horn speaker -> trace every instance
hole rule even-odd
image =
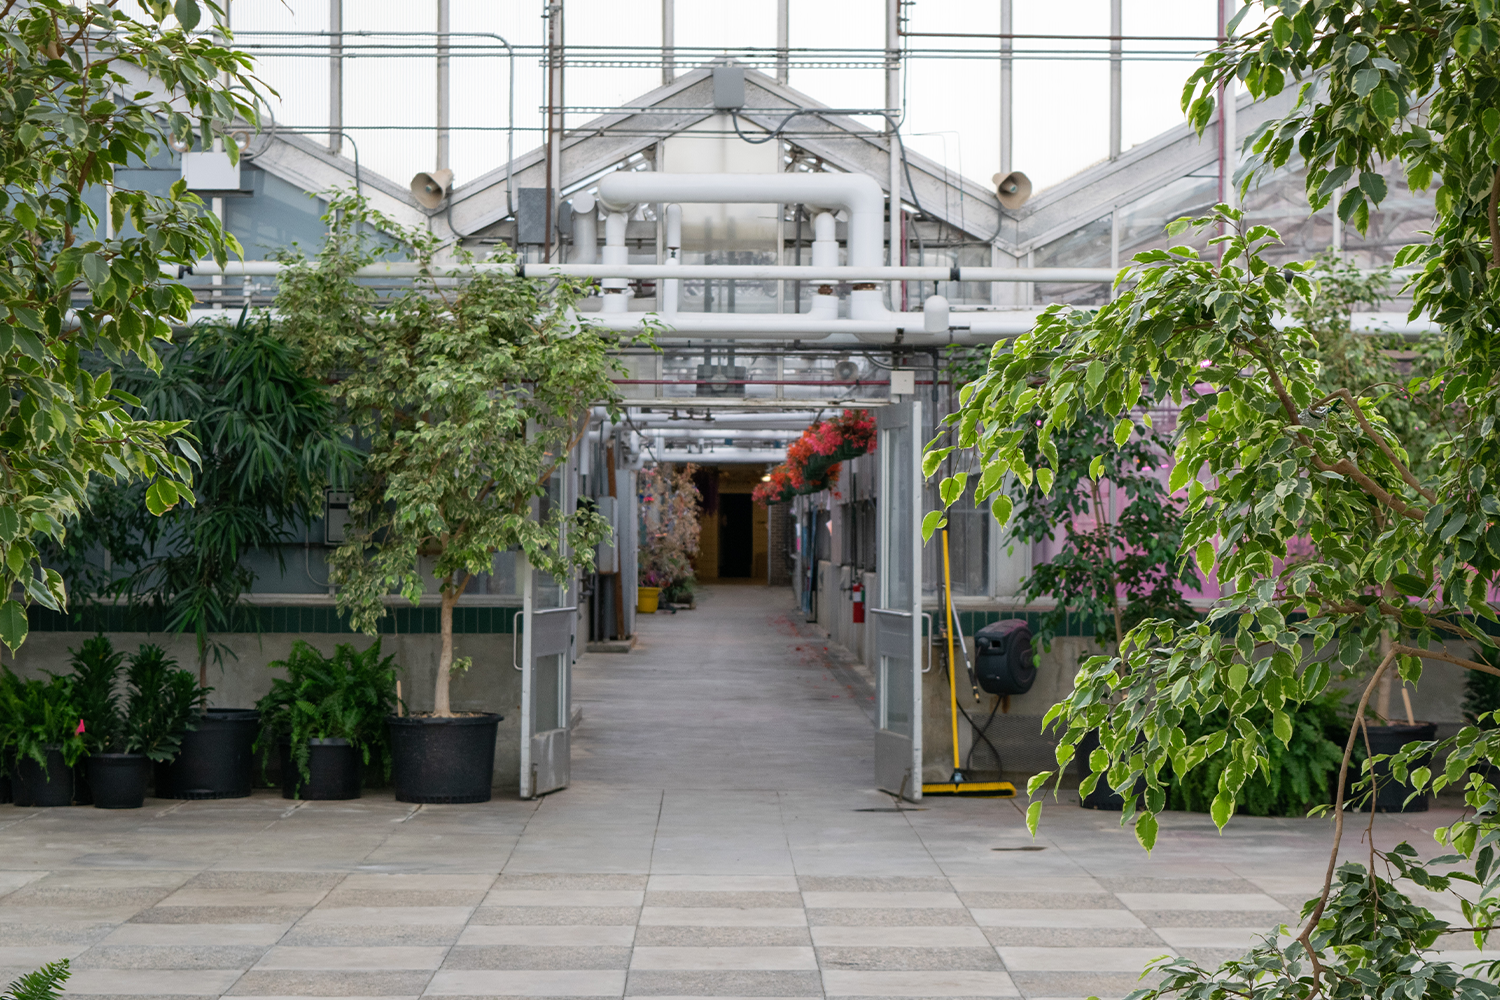
[[[993,178],[996,187],[999,200],[1003,207],[1009,210],[1016,210],[1028,200],[1032,193],[1032,184],[1027,176],[1018,170],[1005,174],[995,174]]]
[[[415,175],[410,184],[411,194],[423,208],[431,210],[436,209],[448,195],[451,188],[453,175],[452,171],[447,169],[437,169],[430,172],[422,172]]]

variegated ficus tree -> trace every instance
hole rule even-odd
[[[68,525],[89,503],[91,483],[148,481],[144,501],[154,515],[194,498],[190,483],[196,453],[183,433],[188,423],[137,416],[137,400],[116,386],[108,369],[93,375],[82,360],[95,351],[113,364],[132,354],[154,370],[160,366],[154,349],[189,315],[193,292],[176,282],[176,268],[210,256],[221,262],[239,245],[180,181],[163,197],[116,182],[116,170],[139,165],[172,139],[193,140],[206,148],[220,137],[233,158],[235,141],[222,130],[234,121],[255,121],[256,86],[247,56],[231,50],[222,7],[206,0],[148,0],[85,4],[51,0],[0,0],[0,373],[5,391],[0,424],[0,639],[13,650],[27,637],[26,605],[35,602],[60,610],[68,601],[62,576],[44,563],[43,552],[64,542]]]
[[[1199,622],[1144,621],[1128,634],[1118,654],[1087,660],[1070,695],[1046,717],[1060,730],[1059,769],[1086,731],[1100,731],[1091,771],[1127,792],[1124,815],[1147,850],[1155,844],[1168,770],[1182,775],[1213,757],[1225,762],[1211,814],[1220,827],[1231,818],[1238,789],[1268,761],[1267,741],[1290,739],[1294,709],[1340,682],[1351,682],[1355,714],[1331,811],[1332,845],[1325,884],[1279,947],[1275,939],[1213,972],[1184,960],[1163,961],[1142,997],[1495,997],[1492,973],[1440,961],[1430,950],[1461,931],[1484,941],[1500,909],[1496,788],[1479,762],[1500,761],[1500,728],[1470,727],[1440,744],[1410,744],[1387,762],[1391,775],[1425,792],[1460,787],[1471,811],[1437,834],[1439,856],[1421,860],[1413,847],[1369,851],[1368,864],[1337,862],[1346,813],[1362,808],[1358,789],[1347,802],[1344,777],[1359,778],[1351,759],[1372,692],[1389,671],[1415,686],[1427,669],[1487,671],[1500,553],[1500,14],[1492,0],[1269,0],[1255,6],[1259,26],[1224,43],[1192,74],[1183,107],[1200,131],[1211,122],[1219,85],[1237,78],[1258,99],[1298,87],[1291,109],[1248,139],[1242,184],[1301,159],[1312,209],[1334,204],[1341,218],[1362,229],[1387,193],[1387,170],[1397,164],[1415,189],[1437,185],[1431,242],[1401,250],[1415,308],[1439,327],[1445,348],[1441,370],[1400,385],[1323,385],[1310,332],[1287,321],[1287,297],[1315,298],[1307,264],[1272,264],[1278,234],[1222,206],[1209,217],[1175,223],[1172,232],[1211,227],[1210,254],[1179,247],[1140,254],[1117,283],[1117,298],[1095,311],[1051,306],[1030,333],[995,349],[985,376],[966,387],[950,429],[928,451],[933,468],[948,446],[978,446],[984,459],[978,482],[956,475],[940,487],[946,504],[972,486],[1005,520],[1010,506],[1000,491],[1007,473],[1048,490],[1061,472],[1052,438],[1086,410],[1101,407],[1115,419],[1115,440],[1124,444],[1151,405],[1179,409],[1170,486],[1184,495],[1185,536],[1179,553],[1229,586]],[[1433,452],[1418,466],[1376,406],[1389,393],[1406,393],[1440,416]],[[1448,926],[1399,891],[1414,884],[1438,892],[1463,888],[1464,927]],[[1028,823],[1035,832],[1050,771],[1033,778]],[[1217,711],[1228,723],[1190,742],[1184,732]],[[1035,450],[1022,448],[1028,414],[1044,414]]]

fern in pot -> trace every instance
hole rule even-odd
[[[75,702],[76,695],[73,677],[55,676],[46,681],[18,678],[7,668],[0,667],[0,750],[12,775],[14,801],[17,806],[66,806],[72,804],[74,791],[73,767],[84,754],[83,724]]]
[[[114,649],[108,638],[101,635],[86,641],[73,655],[73,684],[82,718],[88,788],[96,808],[141,808],[153,763],[168,765],[179,755],[184,737],[196,727],[198,701],[209,692],[199,686],[192,674],[179,668],[160,646],[145,644],[131,657],[125,671],[125,707],[120,704],[119,678],[125,657]]]
[[[394,656],[382,658],[379,639],[362,652],[347,644],[339,644],[330,658],[302,640],[295,641],[287,660],[270,662],[269,669],[286,671],[286,677],[273,680],[271,691],[257,703],[262,725],[256,746],[264,766],[274,750],[280,757],[283,796],[289,799],[330,800],[358,798],[366,771],[374,771],[389,779],[391,768],[387,721],[398,705]]]

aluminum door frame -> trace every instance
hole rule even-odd
[[[876,787],[914,802],[922,799],[921,574],[921,403],[917,398],[877,409],[877,455],[879,484],[877,507],[878,553],[878,600],[872,608],[877,696],[874,737]],[[910,735],[889,728],[889,707],[905,686],[910,685]],[[902,492],[895,487],[898,477],[907,483],[905,508],[896,510]],[[897,552],[892,542],[906,538],[905,553]],[[896,585],[903,577],[910,585],[901,592]],[[897,448],[902,435],[910,445],[908,449]],[[903,657],[910,670],[900,667]]]
[[[567,606],[567,596],[575,590],[576,580],[560,581],[555,599],[544,598],[538,579],[540,573],[520,554],[517,567],[523,581],[521,656],[520,797],[528,799],[567,787],[570,780],[571,667],[576,655],[577,605]],[[540,687],[537,682],[538,663],[545,657],[559,656],[556,694],[558,698],[556,726],[538,731]],[[562,480],[558,500],[563,510],[570,513],[577,508],[577,447],[558,470]]]

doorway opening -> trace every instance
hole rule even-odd
[[[753,571],[753,506],[750,494],[736,493],[721,494],[719,509],[719,578],[750,578]]]

